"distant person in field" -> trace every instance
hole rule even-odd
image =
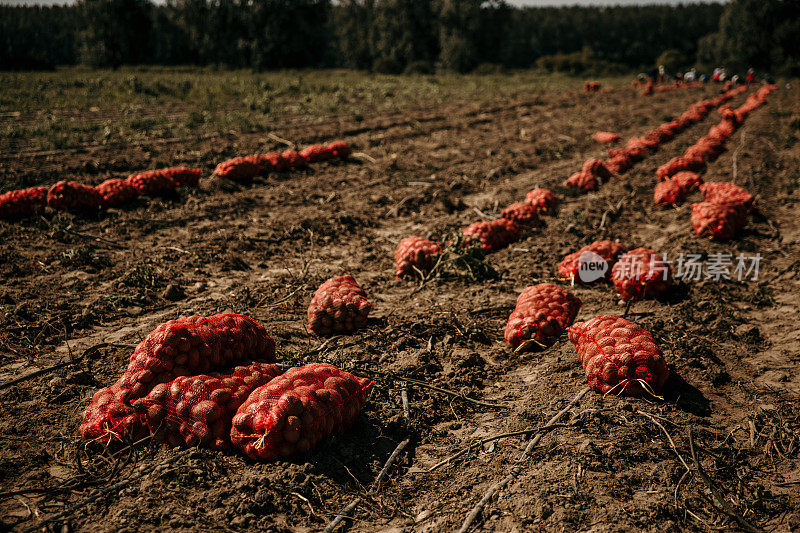
[[[749,68],[747,72],[746,79],[747,84],[749,85],[756,82],[756,79],[755,72],[753,68]]]
[[[663,83],[667,81],[668,77],[664,65],[659,65],[658,68],[658,81],[659,83]]]
[[[713,70],[712,78],[714,82],[719,82],[722,80],[720,79],[721,75],[722,69],[718,67]]]
[[[695,67],[684,73],[684,74],[683,78],[685,82],[690,83],[696,81],[697,77],[697,73]]]

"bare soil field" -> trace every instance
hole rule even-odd
[[[336,531],[455,531],[490,487],[516,469],[516,477],[488,503],[470,531],[668,531],[729,529],[787,531],[800,529],[800,334],[797,327],[800,304],[800,87],[784,82],[729,140],[727,152],[708,166],[705,181],[734,181],[758,195],[758,212],[737,240],[722,244],[694,236],[688,206],[660,210],[652,204],[656,168],[686,149],[720,120],[715,111],[595,193],[579,195],[561,184],[589,158],[605,155],[590,135],[599,130],[615,131],[624,139],[637,136],[720,91],[718,87],[690,88],[645,96],[620,82],[610,91],[583,95],[582,80],[562,81],[558,87],[514,88],[499,95],[452,92],[444,101],[417,101],[393,110],[330,112],[309,121],[301,111],[274,120],[266,131],[165,133],[164,137],[57,148],[6,137],[0,160],[0,191],[68,179],[94,184],[149,168],[181,164],[204,169],[200,187],[88,217],[58,213],[0,224],[0,506],[1,528],[16,530],[140,531],[145,530],[320,531],[356,496],[363,500]],[[257,318],[278,343],[278,363],[328,362],[377,381],[364,411],[349,432],[325,440],[313,452],[290,461],[257,464],[239,454],[194,449],[152,472],[151,468],[181,452],[149,441],[99,455],[86,452],[77,432],[82,412],[96,390],[117,381],[134,347],[158,324],[181,316],[236,312]],[[598,238],[617,239],[630,249],[644,245],[675,260],[681,254],[761,254],[759,279],[681,281],[665,298],[635,303],[628,317],[652,333],[666,356],[670,373],[662,400],[587,393],[540,440],[528,460],[517,462],[531,437],[587,385],[573,346],[565,337],[546,350],[515,354],[502,336],[521,289],[548,281],[570,289],[583,301],[577,321],[625,311],[610,283],[571,287],[555,273],[563,256]],[[394,278],[393,252],[402,237],[418,235],[442,241],[471,222],[493,218],[535,186],[551,188],[563,200],[559,211],[514,245],[486,257],[487,275],[447,275],[422,282]],[[275,137],[303,145],[342,139],[369,156],[261,178],[245,186],[210,177],[216,164],[227,157],[284,148]],[[328,277],[351,273],[376,307],[364,331],[323,340],[306,331],[306,311],[313,292]],[[375,492],[366,493],[391,453],[406,438],[410,442]],[[36,113],[0,117],[3,126]],[[93,495],[100,496],[79,510],[70,507]],[[116,490],[113,485],[139,473],[141,477]],[[42,521],[66,511],[67,516],[41,526]],[[79,122],[96,111],[77,110]],[[408,419],[403,414],[403,391],[408,398]],[[752,90],[731,101],[739,106]]]

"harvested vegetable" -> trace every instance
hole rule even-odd
[[[565,332],[565,328],[572,324],[581,305],[581,301],[571,293],[553,284],[540,284],[528,287],[518,297],[515,309],[510,316],[505,331],[505,340],[516,349],[525,342],[527,347],[534,344],[542,346],[550,346]]]
[[[495,251],[505,247],[519,239],[520,228],[514,221],[503,218],[492,221],[482,221],[474,223],[462,230],[465,240],[467,244],[479,244],[485,251]]]
[[[598,393],[636,396],[645,393],[656,395],[660,392],[668,377],[668,369],[662,353],[650,334],[638,325],[618,316],[602,315],[568,328],[568,337],[575,347],[579,359],[583,366],[589,386]]]
[[[623,255],[612,268],[612,280],[617,291],[624,300],[638,300],[657,296],[667,291],[671,284],[672,278],[672,271],[668,264],[652,250],[645,248],[637,248]]]
[[[442,251],[440,245],[430,240],[416,236],[403,238],[399,243],[394,255],[396,270],[396,277],[413,276],[419,272],[424,274],[432,269]]]
[[[268,461],[310,451],[325,437],[331,434],[344,432],[354,423],[366,402],[369,391],[374,382],[366,378],[357,377],[328,364],[316,363],[290,369],[267,384],[255,389],[239,408],[232,421],[231,442],[253,460]]]
[[[97,211],[103,207],[103,198],[93,187],[72,181],[59,181],[48,190],[47,195],[47,205],[55,209],[61,210],[78,211]]]
[[[590,283],[599,279],[608,279],[611,274],[611,269],[618,260],[626,251],[625,246],[615,241],[600,240],[585,246],[577,251],[565,256],[558,266],[558,272],[560,276],[569,279],[573,282]],[[603,271],[596,271],[599,267]]]
[[[171,381],[180,376],[203,374],[226,368],[243,361],[275,362],[275,343],[263,327],[250,317],[233,314],[219,314],[208,317],[192,316],[167,322],[157,327],[135,348],[126,371],[113,386],[98,391],[84,413],[80,431],[86,443],[105,443],[124,440],[137,435],[143,428],[142,421],[130,403],[147,395],[155,385]]]
[[[740,205],[721,204],[706,202],[692,204],[691,222],[696,234],[701,237],[708,237],[721,241],[733,239],[739,230],[746,226],[747,220],[745,208]]]
[[[32,187],[26,189],[10,191],[0,195],[0,218],[11,219],[17,219],[36,214],[44,209],[47,204],[48,187]]]
[[[254,390],[270,381],[281,372],[276,365],[260,362],[254,362],[228,371],[190,376],[181,376],[169,382],[156,384],[146,397],[133,401],[133,409],[143,415],[145,424],[158,439],[172,446],[201,447],[224,450],[229,448],[230,440],[231,419]]]
[[[329,335],[355,332],[366,324],[368,316],[374,307],[368,302],[366,293],[357,283],[352,276],[346,275],[328,279],[318,288],[313,297],[307,313],[309,322],[308,329],[318,335]]]

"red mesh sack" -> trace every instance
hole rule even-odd
[[[670,130],[661,126],[650,131],[645,134],[645,140],[648,142],[654,143],[655,147],[673,138],[675,134]]]
[[[689,147],[684,154],[683,160],[691,161],[697,171],[702,170],[705,166],[705,162],[715,160],[724,150],[724,146],[722,142],[708,137],[703,137],[697,141],[697,143]]]
[[[612,177],[612,173],[608,170],[604,162],[597,159],[587,160],[582,167],[582,171],[591,173],[596,176],[602,181],[604,182],[608,180]]]
[[[326,148],[331,152],[334,158],[345,159],[349,157],[352,152],[351,148],[346,142],[342,141],[334,141],[336,142],[329,143]]]
[[[618,142],[620,140],[620,136],[612,132],[598,131],[593,135],[593,139],[597,142],[607,144]]]
[[[107,207],[117,207],[139,196],[139,191],[125,180],[116,178],[112,178],[106,180],[99,185],[95,186],[95,190],[102,196],[104,203]]]
[[[152,170],[132,175],[126,179],[127,183],[136,189],[140,195],[147,196],[158,196],[175,190],[178,186],[177,182],[168,175],[160,170]]]
[[[633,160],[627,152],[623,150],[615,155],[605,162],[605,165],[608,170],[613,173],[620,174],[625,172],[633,166]]]
[[[33,215],[42,210],[47,204],[48,187],[32,187],[26,189],[10,191],[0,195],[0,218],[15,219]]]
[[[659,181],[663,181],[680,171],[697,171],[702,170],[705,166],[701,159],[690,156],[678,156],[673,158],[666,163],[657,168],[656,173]]]
[[[177,319],[160,325],[147,336],[135,349],[125,372],[117,382],[109,388],[98,391],[84,413],[80,431],[83,438],[87,443],[96,442],[105,443],[126,438],[139,430],[139,420],[130,403],[147,395],[156,384],[169,382],[178,377],[206,373],[231,366],[241,361],[254,361],[275,362],[275,343],[263,327],[250,317],[233,314],[218,314],[207,318],[196,316]]]
[[[334,433],[342,433],[354,423],[366,402],[369,391],[374,382],[366,378],[357,377],[328,364],[316,363],[290,369],[267,384],[256,389],[239,408],[232,421],[231,442],[253,460],[268,461],[310,451],[325,437]]]
[[[728,105],[720,106],[717,111],[720,115],[725,121],[732,122],[734,127],[738,121],[735,111]]]
[[[513,221],[521,226],[524,225],[530,226],[535,225],[539,222],[538,212],[536,208],[527,202],[517,202],[503,209],[501,213],[502,218]]]
[[[416,236],[411,236],[400,241],[394,255],[396,270],[396,277],[410,276],[414,276],[418,270],[423,273],[430,271],[434,266],[441,252],[441,247],[436,243],[430,240]]]
[[[170,178],[179,186],[197,187],[199,184],[199,180],[202,173],[200,169],[185,167],[171,167],[157,170]]]
[[[279,155],[283,161],[286,168],[297,168],[307,166],[308,162],[296,150],[286,150]]]
[[[328,279],[318,288],[313,297],[307,313],[309,322],[308,329],[318,335],[330,335],[342,333],[351,333],[361,328],[366,324],[368,316],[374,307],[368,302],[366,293],[357,283],[352,276],[346,275]]]
[[[613,266],[618,260],[620,256],[626,252],[625,246],[615,241],[600,240],[583,247],[579,250],[564,257],[558,266],[558,272],[560,276],[569,279],[573,282],[578,281],[584,283],[594,281],[598,279],[608,279],[611,274],[611,270]],[[607,269],[599,277],[591,276],[583,276],[580,274],[583,263],[596,263],[598,258],[595,256],[599,256],[607,265]]]
[[[337,156],[334,155],[334,150],[322,145],[311,145],[300,151],[300,155],[310,163],[322,162],[330,160]]]
[[[650,153],[650,149],[645,139],[638,137],[634,137],[629,140],[625,147],[625,150],[631,158],[635,161],[641,160]],[[609,154],[613,156],[610,151]]]
[[[727,140],[735,131],[735,123],[730,120],[723,120],[718,124],[711,127],[707,136],[723,142]]]
[[[693,172],[686,171],[682,171],[675,174],[670,178],[656,185],[654,193],[654,202],[658,205],[679,205],[683,203],[690,192],[703,182],[701,176]]]
[[[295,152],[292,150],[287,150],[282,153],[270,152],[263,154],[259,154],[248,156],[246,159],[260,167],[259,173],[274,172],[281,172],[286,170],[290,166],[288,161],[285,156],[291,156],[291,152]],[[295,162],[295,166],[303,166],[305,161],[301,162]]]
[[[155,386],[146,397],[136,400],[132,405],[136,411],[143,414],[144,421],[156,438],[172,446],[202,447],[222,450],[229,449],[231,421],[238,409],[255,389],[266,384],[282,372],[273,364],[255,362],[242,366],[237,366],[233,370],[203,375],[179,377],[168,383],[161,383]]]
[[[745,189],[733,183],[725,182],[714,182],[702,184],[699,188],[706,202],[726,205],[739,206],[749,211],[753,206],[755,199],[753,195]]]
[[[623,255],[612,268],[612,282],[623,300],[637,300],[656,296],[665,292],[671,286],[672,271],[668,264],[663,261],[654,251],[646,248],[638,248]]]
[[[600,182],[597,176],[589,172],[581,171],[571,175],[564,183],[565,186],[578,189],[585,192],[594,191],[599,188]]]
[[[505,247],[518,240],[520,231],[518,225],[513,221],[503,218],[492,221],[482,221],[474,223],[461,230],[467,243],[472,244],[480,243],[483,249],[487,251],[494,251]]]
[[[255,156],[246,156],[233,158],[222,162],[218,164],[214,171],[214,175],[223,178],[239,182],[247,182],[260,174],[263,169],[263,165],[255,160]]]
[[[655,395],[659,393],[668,377],[668,369],[662,353],[650,334],[638,325],[618,316],[602,315],[568,328],[568,337],[575,347],[579,359],[583,366],[589,386],[594,390],[603,394],[611,393],[635,396],[646,392]]]
[[[103,198],[93,187],[75,182],[59,181],[48,190],[47,197],[47,205],[55,209],[62,210],[98,210],[103,207]]]
[[[581,301],[571,293],[553,284],[540,284],[525,288],[517,300],[516,306],[509,318],[505,331],[505,340],[516,349],[524,343],[530,341],[526,346],[533,344],[544,346],[550,346],[565,332],[565,328],[572,324],[581,306]]]
[[[655,138],[651,136],[646,136],[640,140],[641,144],[645,147],[650,151],[655,151],[659,147],[660,143],[659,139]]]
[[[530,190],[526,195],[526,201],[537,209],[537,211],[548,213],[554,212],[557,208],[558,204],[558,199],[550,190],[541,188]]]
[[[733,239],[738,231],[746,225],[747,219],[745,212],[741,206],[706,202],[692,204],[691,223],[697,235],[701,237],[708,237],[718,240],[728,240]]]
[[[679,119],[674,119],[671,121],[666,123],[661,126],[663,128],[667,131],[673,132],[673,135],[679,133],[683,129],[683,125]]]

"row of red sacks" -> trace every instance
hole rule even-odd
[[[566,180],[565,185],[585,192],[597,190],[600,184],[608,180],[614,175],[622,174],[631,168],[635,162],[647,157],[651,151],[656,151],[661,144],[670,140],[681,131],[705,118],[711,110],[723,104],[747,89],[743,86],[723,93],[714,98],[695,103],[690,108],[677,118],[649,131],[642,137],[635,137],[630,139],[624,148],[620,149],[612,148],[607,150],[610,158],[606,160],[592,159],[585,162],[581,171],[573,174]]]
[[[774,85],[766,85],[748,97],[744,104],[734,110],[727,106],[718,109],[723,118],[719,123],[711,127],[707,135],[703,136],[682,155],[674,158],[658,168],[656,174],[659,181],[654,190],[654,202],[658,205],[680,205],[693,190],[699,189],[705,200],[692,205],[691,223],[698,236],[721,240],[728,240],[734,238],[737,232],[746,225],[748,215],[753,208],[754,198],[750,192],[735,184],[726,182],[704,183],[700,173],[724,151],[726,142],[752,111],[765,104],[768,95],[778,87]]]
[[[148,171],[132,175],[125,179],[111,178],[94,187],[72,181],[60,181],[50,187],[41,186],[11,191],[0,195],[0,218],[17,219],[39,213],[47,206],[58,210],[81,211],[96,211],[104,208],[117,207],[142,195],[153,196],[163,194],[173,190],[180,186],[198,186],[201,170],[184,167],[174,167]]]
[[[181,186],[197,186],[202,172],[199,168],[171,167],[134,174],[124,179],[111,178],[94,187],[73,181],[60,181],[51,187],[40,186],[0,193],[0,218],[17,219],[39,213],[47,206],[57,210],[80,211],[96,211],[101,209],[118,207],[140,196],[159,196],[170,192]],[[311,145],[300,151],[288,150],[281,153],[274,152],[235,158],[219,164],[214,173],[219,177],[239,181],[245,181],[268,171],[282,171],[324,161],[347,158],[351,152],[350,147],[342,140],[325,145]]]
[[[326,145],[311,145],[300,151],[292,150],[286,150],[282,152],[271,152],[263,154],[257,154],[229,159],[218,164],[214,172],[216,176],[240,182],[246,182],[259,175],[269,172],[281,172],[289,169],[303,167],[309,164],[337,159],[346,159],[353,152],[345,141],[337,141]]]
[[[587,160],[582,172],[575,175],[587,176],[599,183],[598,177],[610,178],[613,173],[622,173],[629,169],[635,159],[641,159],[657,148],[660,143],[672,138],[677,132],[702,119],[714,108],[729,100],[746,88],[742,87],[722,94],[715,98],[694,104],[676,120],[662,125],[649,132],[643,138],[632,138],[625,149],[610,149],[611,161]],[[486,251],[495,251],[519,240],[522,230],[538,223],[540,213],[552,212],[558,206],[558,200],[552,192],[546,189],[534,189],[527,194],[525,201],[512,204],[505,208],[497,220],[476,222],[462,229],[466,244],[476,243]],[[413,275],[415,271],[425,272],[433,267],[435,259],[441,252],[441,247],[438,243],[416,236],[402,240],[395,252],[396,276]]]

